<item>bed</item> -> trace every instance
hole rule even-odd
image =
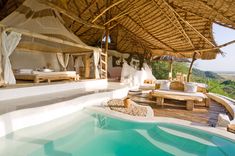
[[[74,71],[68,71],[52,72],[34,71],[30,72],[16,72],[14,73],[16,80],[30,80],[35,82],[33,83],[38,83],[47,81],[49,84],[51,81],[66,80],[71,80],[71,81],[75,80],[79,80],[79,75]]]

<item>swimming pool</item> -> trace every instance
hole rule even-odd
[[[235,155],[235,142],[200,130],[185,127],[173,124],[165,123],[145,123],[135,122],[109,117],[103,114],[86,111],[76,113],[63,118],[52,121],[45,124],[23,129],[8,135],[0,139],[0,155],[9,155],[50,156],[130,156],[142,156],[165,155],[229,155]]]

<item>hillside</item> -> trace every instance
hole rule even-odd
[[[214,72],[208,71],[202,71],[198,69],[194,68],[193,71],[193,81],[200,82],[208,84],[208,90],[211,92],[216,93],[230,97],[234,99],[235,99],[235,81],[227,79],[226,78],[221,76],[221,75]]]
[[[222,77],[227,80],[231,80],[235,81],[235,72],[218,72],[216,73]]]
[[[204,83],[208,85],[208,88],[209,92],[217,93],[223,95],[230,97],[234,99],[235,99],[235,80],[233,80],[229,79],[224,76],[222,76],[221,72],[217,72],[217,73],[209,71],[203,71],[196,68],[193,68],[192,81],[197,82]],[[160,62],[153,62],[152,67],[154,76],[158,79],[168,79],[169,65],[167,62],[163,62],[159,61]],[[173,68],[173,77],[175,77],[177,72],[180,72],[186,74],[188,73],[188,67],[186,63],[174,63]],[[231,76],[231,72],[229,73],[222,73],[225,74],[230,74]],[[235,77],[235,72],[234,75]]]

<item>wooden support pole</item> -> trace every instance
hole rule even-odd
[[[2,64],[3,66],[2,59],[2,35],[3,29],[4,28],[0,27],[0,87],[4,85],[3,74],[3,67]]]
[[[85,78],[88,79],[90,78],[90,60],[91,62],[90,55],[88,54],[86,55],[84,55],[83,60],[84,63],[85,61]]]
[[[197,54],[198,53],[194,52],[191,64],[190,65],[187,78],[187,82],[190,82],[190,76],[191,78],[193,64],[196,60],[196,56]]]
[[[103,75],[106,80],[108,77],[108,66],[107,68],[108,64],[108,50],[109,42],[108,44],[109,36],[109,28],[110,24],[106,24],[108,25],[105,25],[105,46],[103,51],[104,53],[104,62],[105,60],[104,67],[104,73]],[[108,21],[110,18],[110,9],[108,9],[106,12],[106,19],[104,20]],[[106,8],[109,8],[110,3],[112,1],[108,0],[106,2]]]
[[[107,79],[108,74],[107,76],[108,73],[107,69],[108,61],[107,63],[108,59],[108,46],[109,42],[108,44],[109,34],[109,30],[107,25],[106,27],[105,31],[106,29],[105,34],[106,37],[105,42],[105,47],[104,51],[105,55],[105,72],[106,70],[105,75],[105,79]]]
[[[172,80],[173,74],[173,61],[170,61],[169,64],[169,80]]]

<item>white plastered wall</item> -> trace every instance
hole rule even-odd
[[[51,65],[50,68],[55,70],[56,71],[60,71],[60,66],[57,59],[56,54],[52,53],[38,52],[27,52],[15,50],[10,57],[10,60],[12,64],[12,68],[15,69],[25,68],[28,69],[37,69],[41,68],[46,67],[48,63]]]

